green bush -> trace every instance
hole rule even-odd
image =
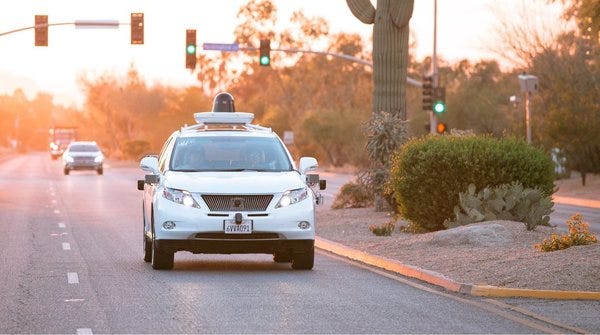
[[[371,206],[373,203],[373,195],[368,191],[366,186],[358,183],[350,182],[343,185],[336,197],[331,207],[334,209],[353,208],[363,208]]]
[[[395,225],[393,222],[387,222],[380,225],[373,224],[369,226],[369,229],[374,235],[379,236],[391,236],[393,231],[394,231]]]
[[[508,220],[522,222],[525,224],[527,230],[534,230],[536,226],[541,225],[549,226],[550,215],[553,205],[550,196],[543,196],[541,191],[537,189],[531,189],[525,188],[519,183],[515,183],[501,185],[491,188],[487,187],[476,193],[476,188],[474,184],[470,184],[467,191],[459,193],[459,206],[454,207],[455,220],[446,220],[443,225],[448,228],[484,221],[497,220]]]
[[[398,204],[398,211],[404,218],[429,231],[441,230],[445,228],[443,223],[454,216],[454,207],[459,205],[459,193],[468,189],[469,184],[473,184],[479,189],[517,182],[528,188],[539,189],[544,196],[550,196],[554,191],[554,165],[549,156],[543,151],[527,144],[522,140],[511,138],[495,139],[488,136],[428,136],[413,139],[405,144],[393,155],[389,186]]]

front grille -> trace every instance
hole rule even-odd
[[[279,235],[275,233],[262,233],[240,234],[236,234],[214,233],[198,233],[194,236],[199,239],[205,239],[228,240],[250,240],[273,239],[279,239]]]
[[[79,164],[93,164],[94,162],[94,157],[74,157],[73,159],[74,163]]]
[[[202,195],[202,198],[211,211],[237,211],[241,212],[246,211],[265,211],[272,199],[274,195]]]

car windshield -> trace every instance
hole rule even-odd
[[[100,150],[99,149],[96,145],[90,144],[75,144],[70,147],[69,151],[74,152],[97,152]]]
[[[243,171],[247,170],[260,171],[292,171],[292,165],[281,143],[275,138],[229,136],[215,136],[213,137],[197,137],[179,138],[176,142],[171,160],[171,170],[178,171]]]

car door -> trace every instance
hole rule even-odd
[[[143,206],[144,224],[144,231],[147,236],[152,236],[152,219],[154,203],[160,195],[160,191],[164,182],[164,178],[165,172],[169,169],[169,165],[171,154],[175,140],[175,136],[171,136],[164,145],[158,157],[158,168],[159,172],[158,177],[158,183],[146,183],[144,189],[144,194],[143,198],[144,200]]]

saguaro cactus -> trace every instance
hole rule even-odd
[[[375,9],[369,0],[346,0],[352,14],[365,24],[373,24],[373,52],[374,90],[372,112],[376,113],[384,111],[392,114],[402,120],[406,120],[406,87],[408,52],[409,22],[412,15],[414,0],[377,0]]]

